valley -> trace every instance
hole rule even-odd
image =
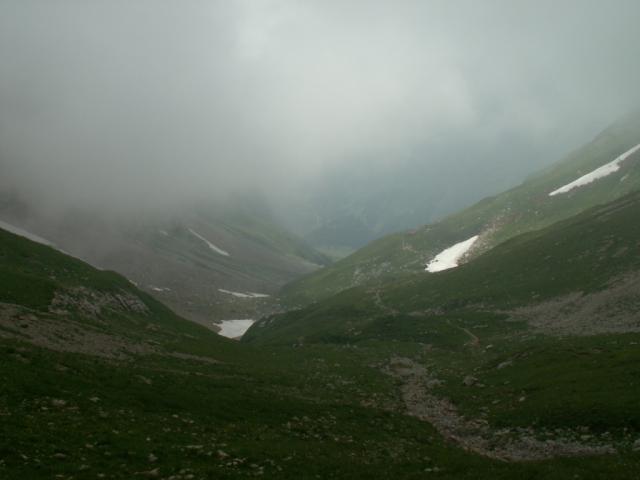
[[[0,480],[640,480],[640,110],[639,1],[529,0],[301,0],[171,1],[1,0],[0,5]]]
[[[537,230],[580,213],[590,207],[612,201],[636,190],[640,182],[640,171],[637,167],[640,157],[636,146],[640,138],[640,114],[634,113],[621,119],[602,132],[591,142],[577,149],[566,158],[545,170],[529,176],[521,185],[481,201],[433,224],[390,235],[374,241],[354,254],[308,276],[287,284],[281,297],[287,306],[294,307],[325,298],[346,289],[391,277],[421,272],[439,254],[452,246],[478,236],[473,248],[463,260],[469,260],[518,235]],[[619,170],[561,195],[549,195],[560,187],[571,184],[577,178],[613,162]],[[623,161],[615,160],[626,153]]]
[[[0,217],[12,221],[3,223],[19,234],[56,247],[98,267],[117,271],[188,319],[215,330],[222,320],[234,318],[257,318],[280,309],[272,295],[285,283],[330,261],[280,226],[267,210],[261,210],[253,199],[239,199],[221,208],[192,207],[191,211],[152,219],[116,220],[111,216],[97,216],[81,211],[58,218],[43,218],[39,210],[16,198],[6,198],[0,205]],[[43,241],[34,229],[51,239]]]
[[[521,227],[508,224],[475,238],[477,219],[468,227],[460,219],[476,217],[465,211],[439,224],[385,238],[348,258],[285,287],[282,295],[265,283],[212,284],[207,290],[226,300],[220,333],[236,340],[228,340],[174,313],[159,302],[181,294],[176,278],[146,280],[146,292],[121,275],[97,269],[54,248],[55,243],[11,226],[14,233],[0,231],[0,347],[2,351],[0,410],[3,434],[0,444],[0,472],[8,478],[318,478],[569,478],[636,478],[640,472],[640,384],[635,366],[640,359],[640,295],[637,287],[640,268],[640,191],[629,182],[623,191],[606,193],[615,199],[598,203],[606,190],[571,190],[573,206],[545,211],[561,220],[539,219],[533,224],[527,210],[513,215]],[[217,273],[242,253],[213,228],[194,221],[192,228],[161,228],[146,239],[157,259],[184,258],[196,265],[215,261]],[[337,293],[323,295],[301,307],[284,310],[292,291],[324,274],[332,275],[349,264],[383,273]],[[460,225],[429,248],[431,261],[419,246],[454,224]],[[387,244],[388,259],[407,254],[401,265],[369,254]],[[631,154],[621,173],[635,179],[638,165]],[[399,235],[413,248],[394,250]],[[441,249],[459,239],[465,243],[461,248]],[[506,195],[512,199],[524,195],[519,187]],[[545,174],[533,183],[551,186]],[[250,312],[254,307],[255,317],[231,314]],[[486,200],[470,211],[488,207]],[[563,162],[552,171],[568,170]],[[575,156],[568,164],[583,164]],[[156,265],[159,273],[168,263]]]

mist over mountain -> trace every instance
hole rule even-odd
[[[300,235],[349,216],[360,219],[373,236],[428,221],[520,179],[523,175],[557,159],[639,103],[637,47],[640,34],[635,24],[640,8],[635,1],[595,2],[424,1],[322,2],[278,0],[224,2],[74,1],[4,0],[0,8],[0,189],[15,191],[41,208],[63,210],[76,206],[122,213],[162,211],[181,205],[219,199],[238,191],[261,191]]]
[[[640,253],[640,2],[635,0],[0,0],[0,479],[316,479],[565,480],[640,479]]]

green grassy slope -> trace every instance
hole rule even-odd
[[[136,282],[141,288],[169,305],[185,317],[211,327],[214,321],[229,318],[255,318],[274,309],[272,299],[264,297],[259,299],[238,298],[220,291],[275,293],[284,283],[314,270],[327,263],[328,259],[282,227],[265,208],[256,205],[257,201],[240,199],[224,205],[207,205],[191,208],[179,213],[174,212],[125,220],[89,212],[75,212],[62,219],[40,218],[27,208],[0,206],[0,216],[29,230],[36,231],[65,250],[95,265],[117,271]],[[209,247],[206,240],[229,254],[224,255]],[[197,232],[204,240],[190,232]]]
[[[140,258],[131,263],[129,256],[111,255],[109,265],[147,287],[154,286],[163,290],[150,292],[189,318],[210,325],[212,320],[228,318],[257,318],[274,308],[272,298],[242,299],[220,292],[220,289],[243,293],[254,292],[272,295],[286,282],[317,269],[329,262],[328,258],[310,247],[302,240],[281,227],[270,217],[264,218],[248,208],[214,213],[204,210],[162,228],[146,227],[131,233],[135,248],[144,251]],[[230,255],[220,255],[191,233],[190,228]]]
[[[640,221],[640,191],[606,205],[597,207],[543,229],[516,236],[460,267],[436,273],[421,272],[374,286],[353,288],[302,309],[268,319],[252,327],[245,338],[263,341],[270,339],[281,342],[292,341],[303,336],[313,341],[319,339],[308,333],[317,330],[323,335],[348,335],[349,329],[362,328],[375,320],[376,315],[390,311],[407,314],[414,312],[457,312],[485,310],[500,311],[539,303],[568,294],[578,292],[585,295],[612,288],[614,279],[623,278],[625,274],[635,275],[640,269]]]
[[[421,345],[424,354],[416,361],[429,371],[432,395],[447,399],[462,415],[487,423],[479,431],[502,439],[525,433],[539,439],[552,438],[560,433],[587,443],[612,442],[630,450],[640,435],[639,379],[640,341],[640,292],[637,287],[640,276],[640,193],[634,193],[607,205],[596,207],[544,229],[514,237],[459,268],[432,274],[421,273],[377,286],[354,288],[302,309],[266,319],[252,327],[243,339],[254,344],[341,345],[352,349],[369,348],[373,345]],[[464,436],[464,431],[453,428],[454,433]]]
[[[423,271],[426,263],[445,248],[478,234],[482,236],[470,256],[477,256],[513,236],[545,227],[596,205],[612,201],[640,188],[640,153],[635,154],[622,164],[620,171],[566,194],[550,197],[550,192],[611,161],[619,155],[640,142],[640,115],[636,114],[617,122],[592,141],[552,167],[528,179],[518,187],[493,197],[482,200],[475,205],[434,224],[412,231],[391,235],[374,242],[350,256],[329,267],[317,271],[286,286],[282,292],[283,299],[288,305],[295,306],[323,298],[350,287],[375,282],[384,277]]]
[[[310,345],[304,348],[261,348],[229,341],[179,317],[115,273],[96,270],[53,249],[0,231],[0,477],[5,479],[192,478],[423,478],[427,475],[445,479],[580,478],[637,478],[640,458],[629,448],[612,455],[508,463],[465,451],[422,420],[405,415],[397,381],[378,367],[398,355],[424,361],[425,347],[415,342],[372,342],[355,349],[339,344]],[[617,358],[621,364],[634,358]],[[625,439],[617,430],[611,435]]]
[[[23,331],[9,328],[6,323],[2,326],[8,338],[29,338],[30,328],[38,330],[38,318],[54,321],[64,327],[65,322],[90,328],[98,335],[103,334],[144,341],[147,345],[154,345],[184,353],[188,348],[179,346],[186,339],[206,335],[208,340],[224,349],[234,343],[226,341],[197,325],[185,321],[152,297],[136,287],[128,280],[115,272],[97,270],[80,260],[66,255],[50,247],[38,244],[0,229],[0,302],[7,313],[3,319],[8,322],[13,320]],[[70,336],[69,344],[75,340]]]

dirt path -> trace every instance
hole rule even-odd
[[[374,295],[374,302],[376,306],[386,314],[392,316],[396,316],[399,314],[398,310],[387,306],[382,299],[380,295],[380,291],[381,290],[377,289],[373,291]]]
[[[402,246],[402,250],[404,251],[408,251],[414,253],[419,253],[411,244],[406,242],[404,238],[403,237]]]
[[[438,397],[430,392],[430,386],[438,383],[437,379],[431,377],[425,368],[409,359],[399,357],[391,360],[389,364],[383,371],[399,380],[402,399],[409,415],[431,423],[445,439],[456,443],[466,450],[491,458],[509,462],[542,460],[557,457],[567,457],[608,454],[616,453],[616,449],[610,444],[584,444],[565,438],[542,440],[535,439],[532,431],[497,431],[492,429],[484,419],[467,419],[458,413],[457,409],[448,399]]]
[[[447,321],[447,324],[462,331],[467,335],[471,338],[470,339],[465,345],[476,347],[480,346],[480,339],[468,329],[457,325],[452,324],[450,321]]]

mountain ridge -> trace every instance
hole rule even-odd
[[[149,219],[135,217],[128,221],[115,221],[109,216],[79,210],[65,215],[59,220],[46,220],[29,206],[13,206],[6,199],[2,209],[3,218],[40,234],[66,252],[71,253],[99,267],[118,271],[186,317],[215,330],[217,321],[240,316],[254,318],[278,308],[271,296],[286,282],[329,262],[328,258],[282,227],[272,215],[254,199],[237,199],[223,205],[203,205],[184,212],[161,216],[156,215]],[[229,296],[223,291],[256,292],[266,294],[258,299]]]
[[[577,149],[567,157],[550,167],[530,176],[521,184],[500,194],[488,197],[461,211],[448,216],[436,223],[404,232],[393,234],[373,242],[348,257],[284,286],[281,299],[288,305],[294,307],[318,300],[353,286],[375,282],[384,277],[401,275],[422,271],[428,262],[444,249],[477,235],[481,237],[465,259],[474,258],[514,235],[541,228],[579,213],[592,206],[612,201],[640,188],[640,157],[636,152],[620,166],[620,171],[562,195],[548,196],[551,192],[587,173],[601,167],[640,143],[640,113],[635,113],[618,121],[598,135],[593,141]]]

